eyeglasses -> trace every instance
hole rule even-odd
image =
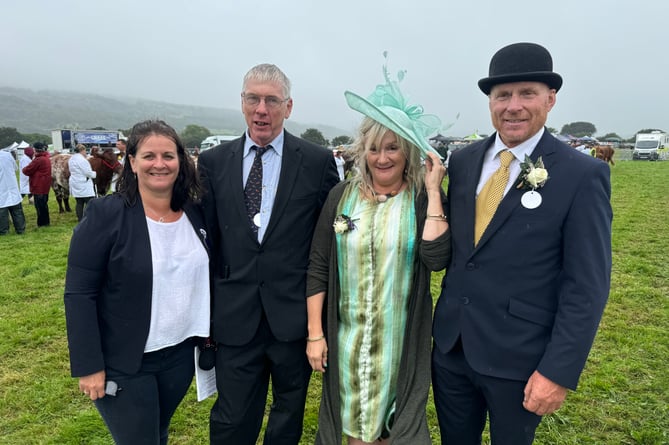
[[[284,99],[274,96],[259,96],[254,94],[250,94],[242,93],[241,96],[243,100],[246,105],[254,107],[260,104],[261,100],[264,100],[266,107],[271,109],[275,109],[281,106],[285,102],[289,101],[289,98]]]

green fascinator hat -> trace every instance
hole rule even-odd
[[[441,158],[440,154],[428,144],[428,136],[438,131],[442,125],[440,119],[434,115],[424,114],[422,106],[418,105],[409,105],[407,99],[402,93],[398,84],[403,80],[406,70],[398,71],[397,81],[391,81],[387,66],[384,62],[383,71],[385,84],[377,85],[372,94],[365,98],[346,90],[344,94],[350,108],[378,122],[398,135],[420,148],[423,157],[427,157],[427,153],[432,152]],[[384,57],[387,61],[387,52],[383,52]]]

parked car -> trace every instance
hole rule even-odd
[[[200,146],[200,153],[216,146],[224,142],[234,140],[241,136],[229,135],[213,135],[215,136],[210,136],[203,140]]]

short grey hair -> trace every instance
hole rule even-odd
[[[242,92],[245,92],[247,83],[250,81],[255,81],[265,83],[271,82],[279,84],[283,91],[284,96],[283,99],[286,99],[290,98],[291,90],[291,83],[287,76],[275,65],[266,63],[255,66],[248,71],[244,77],[243,81]]]

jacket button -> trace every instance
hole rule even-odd
[[[468,297],[462,297],[461,300],[462,304],[467,305],[471,302],[470,301]]]
[[[465,269],[470,271],[475,269],[475,264],[470,262],[471,263],[467,263],[465,267],[467,268]]]

